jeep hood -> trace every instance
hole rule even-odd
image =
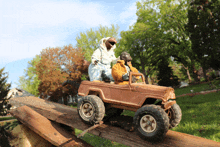
[[[155,85],[143,84],[137,84],[133,85],[132,83],[132,86],[135,90],[136,91],[143,93],[146,93],[147,95],[152,94],[159,95],[157,96],[167,97],[165,96],[171,93],[174,93],[174,89],[170,87],[160,86]]]

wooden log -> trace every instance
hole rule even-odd
[[[130,146],[139,147],[146,147],[144,146],[153,147],[174,147],[172,146],[181,147],[200,147],[206,146],[213,147],[220,146],[220,143],[210,140],[203,138],[190,135],[169,130],[166,136],[162,142],[155,143],[153,144],[142,139],[138,136],[137,136],[135,132],[129,132],[125,130],[118,127],[111,126],[109,125],[103,124],[99,126],[101,127],[96,128],[90,132],[89,133],[117,142],[123,144]],[[39,113],[49,119],[66,125],[75,128],[82,130],[85,130],[92,126],[90,126],[82,122],[82,120],[80,119],[76,108],[74,108],[60,104],[55,103],[51,102],[35,97],[18,97],[20,98],[16,98],[10,99],[10,103],[18,107],[24,105],[26,105],[32,108]]]
[[[47,140],[51,143],[56,146],[64,146],[62,145],[69,146],[92,146],[88,144],[80,139],[76,138],[76,136],[66,131],[57,124],[50,121],[46,118],[30,108],[31,107],[25,106],[23,106],[16,109],[10,111],[11,114],[13,115],[21,122],[26,126],[42,137]]]
[[[15,147],[52,147],[53,145],[48,141],[43,138],[33,131],[23,124],[19,124],[21,125],[18,125],[10,132],[13,137],[9,139],[9,142],[10,146]]]

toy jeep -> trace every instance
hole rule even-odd
[[[78,90],[78,95],[80,96],[77,107],[79,116],[87,123],[94,124],[99,122],[103,119],[104,115],[119,115],[125,110],[130,110],[135,112],[133,119],[135,129],[140,137],[147,140],[152,141],[157,141],[163,138],[168,130],[178,125],[181,119],[182,115],[181,110],[178,104],[176,104],[175,97],[174,89],[169,87],[160,86],[152,85],[145,84],[145,80],[143,74],[139,73],[134,73],[130,72],[129,79],[129,84],[125,85],[120,85],[112,83],[93,82],[89,81],[83,81],[80,86]],[[136,82],[132,83],[132,77],[140,78]]]

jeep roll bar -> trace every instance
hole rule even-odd
[[[142,81],[144,82],[145,85],[145,78],[143,74],[141,73],[134,72],[130,72],[129,77],[129,85],[133,84],[132,83],[132,76],[141,76],[142,77]]]

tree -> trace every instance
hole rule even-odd
[[[189,18],[188,26],[188,30],[190,33],[190,39],[192,43],[192,49],[196,59],[201,65],[203,69],[204,76],[206,81],[208,80],[206,74],[206,70],[210,67],[217,69],[220,69],[220,60],[219,56],[220,48],[220,43],[219,22],[218,24],[220,13],[219,11],[220,7],[220,1],[218,0],[210,0],[212,1],[204,0],[195,0],[191,2],[190,10],[189,8],[188,13],[188,20]]]
[[[181,63],[185,70],[185,74],[187,74],[189,81],[191,81],[191,77],[190,72],[193,73],[193,68],[196,63],[195,59],[195,55],[192,50],[191,47],[191,42],[189,38],[189,34],[187,30],[186,26],[188,22],[187,12],[188,12],[189,3],[188,1],[178,0],[180,1],[172,0],[165,1],[157,0],[148,0],[150,1],[145,1],[137,2],[137,15],[138,17],[137,22],[141,22],[144,23],[152,28],[155,28],[156,32],[155,32],[157,39],[154,40],[156,45],[158,40],[159,44],[161,39],[162,39],[164,43],[161,47],[163,47],[166,52],[166,57],[167,53],[168,55],[174,57],[175,62],[176,60],[179,64]]]
[[[74,95],[77,93],[72,89],[77,88],[73,86],[68,88],[67,88],[61,84],[65,81],[70,80],[79,83],[81,82],[81,78],[83,74],[87,74],[88,68],[88,64],[85,62],[83,54],[81,49],[79,48],[73,48],[72,45],[68,45],[68,46],[52,48],[47,48],[42,51],[40,55],[41,59],[39,63],[36,65],[36,69],[39,80],[41,81],[38,89],[41,97],[44,98],[50,97],[50,100],[58,102],[57,101],[61,98],[69,94],[70,95]]]
[[[168,63],[169,58],[161,58],[163,59],[159,62],[158,69],[159,69],[158,78],[159,82],[157,83],[162,86],[170,86],[174,87],[179,85],[178,78],[177,76],[174,76],[173,72],[171,67],[169,67],[169,61]]]
[[[157,32],[157,29],[147,25],[143,23],[137,23],[132,27],[131,27],[129,31],[122,31],[121,33],[120,46],[118,50],[116,51],[128,51],[133,59],[132,64],[143,73],[145,77],[149,77],[147,76],[152,75],[157,66],[156,66],[159,60],[160,55],[163,53],[163,48],[160,46],[164,43],[162,39],[160,39],[156,41],[157,37],[155,36],[159,35],[154,33]],[[146,78],[146,84],[147,82],[148,84],[148,78]]]
[[[38,87],[40,83],[40,79],[39,81],[38,76],[36,72],[36,65],[40,62],[40,58],[38,55],[34,58],[29,62],[27,63],[29,64],[28,67],[27,71],[26,69],[24,70],[25,76],[23,76],[19,77],[19,88],[21,88],[32,94],[36,96],[40,96],[39,95]]]
[[[84,55],[86,60],[90,62],[91,62],[91,57],[95,49],[96,50],[99,46],[99,42],[102,38],[107,37],[114,37],[117,41],[118,37],[118,34],[119,26],[114,26],[112,23],[111,28],[109,28],[106,26],[104,26],[100,25],[98,29],[99,30],[93,30],[91,27],[91,29],[86,31],[86,33],[81,32],[76,38],[77,43],[76,47],[78,48],[82,48],[82,50],[85,54]]]
[[[4,71],[5,68],[1,68],[0,71],[0,115],[5,115],[7,114],[4,108],[5,105],[6,107],[7,101],[6,97],[10,89],[11,86],[12,85],[7,83],[8,74],[9,73],[5,72]]]

